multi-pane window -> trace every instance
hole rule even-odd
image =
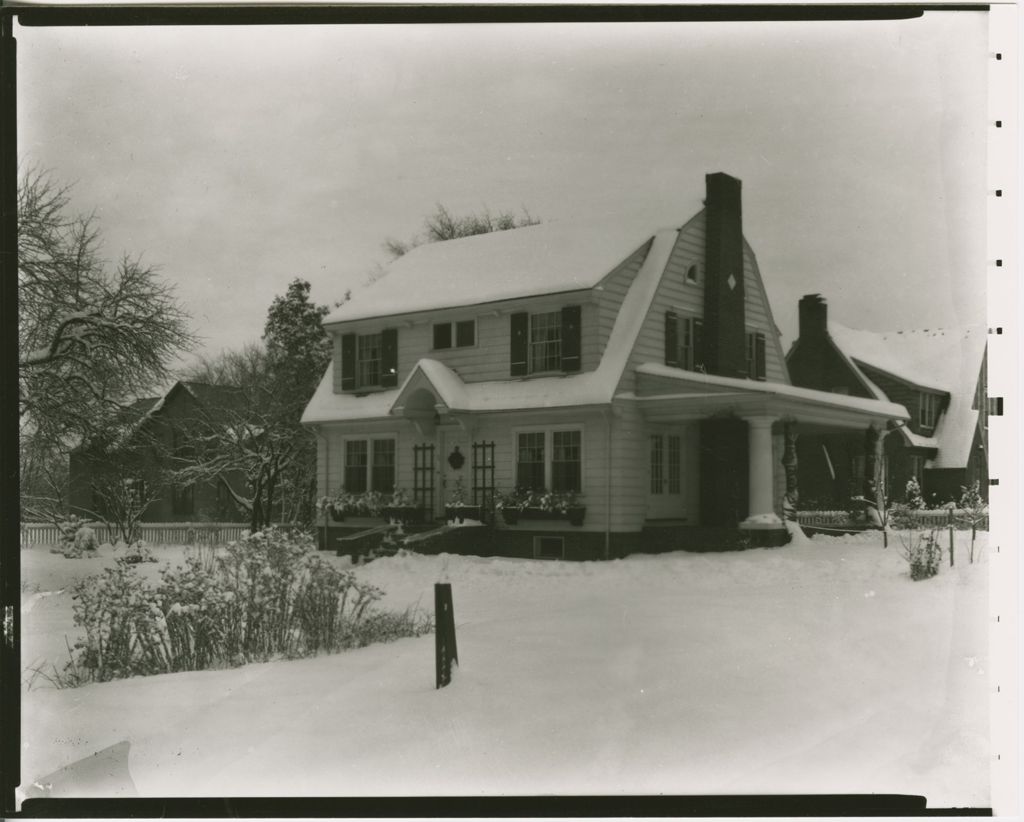
[[[395,462],[396,444],[394,439],[373,439],[371,490],[385,492],[390,492],[394,490],[395,482]]]
[[[650,439],[650,493],[655,494],[681,494],[681,436],[675,435],[651,434]]]
[[[454,347],[471,347],[475,345],[476,320],[466,320],[454,322],[438,323],[433,325],[433,349],[438,350],[448,349]]]
[[[529,364],[531,373],[556,370],[561,369],[562,337],[562,316],[560,311],[549,312],[530,315],[529,342]]]
[[[367,475],[368,461],[368,440],[347,440],[345,444],[345,454],[344,473],[345,479],[344,488],[351,493],[361,493],[368,490],[368,479]]]
[[[682,317],[678,319],[679,367],[688,370],[693,371],[698,360],[698,356],[696,350],[698,330],[701,321],[690,317]]]
[[[344,450],[344,489],[351,493],[360,493],[368,491],[390,492],[394,490],[396,475],[396,442],[394,438],[379,438],[375,439],[350,439],[345,441]]]
[[[551,490],[558,492],[578,492],[581,488],[581,432],[577,430],[552,432],[552,477]]]
[[[517,435],[516,487],[537,490],[549,489],[558,493],[577,492],[582,491],[582,431],[578,429],[523,432]]]
[[[765,335],[761,332],[747,332],[746,337],[746,361],[748,378],[762,380],[766,378],[765,357]]]
[[[677,494],[681,493],[681,437],[677,435],[667,435],[667,458],[668,494]]]
[[[938,413],[939,401],[939,395],[928,393],[921,393],[919,403],[919,417],[918,419],[920,428],[934,429]]]
[[[663,453],[663,437],[659,434],[650,435],[650,492],[653,494],[659,494],[663,493],[664,472]]]
[[[358,387],[372,386],[379,385],[381,381],[382,334],[361,335],[357,336],[356,355],[356,383]]]
[[[518,434],[516,486],[524,489],[541,490],[545,489],[545,432],[531,432]]]

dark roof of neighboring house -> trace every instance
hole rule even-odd
[[[181,381],[175,385],[180,385],[202,406],[208,410],[222,409],[229,410],[237,410],[244,401],[244,392],[240,388],[233,386],[218,385],[193,381]]]

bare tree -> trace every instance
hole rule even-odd
[[[535,225],[541,223],[524,208],[521,216],[505,210],[494,215],[486,207],[482,212],[463,216],[455,216],[442,204],[438,202],[435,212],[424,219],[424,234],[405,241],[389,238],[382,244],[384,248],[392,257],[400,257],[420,244],[445,241],[458,238]]]
[[[96,217],[70,214],[69,189],[54,182],[46,172],[30,171],[19,187],[19,406],[23,437],[65,448],[103,428],[107,419],[129,398],[167,377],[166,363],[196,342],[187,325],[187,316],[174,296],[172,288],[158,277],[157,270],[125,254],[110,268],[100,256],[100,235]]]
[[[296,398],[287,392],[277,390],[267,352],[261,345],[248,345],[239,350],[225,352],[213,360],[203,360],[189,371],[189,379],[237,388],[232,401],[206,411],[203,415],[182,425],[189,441],[189,456],[176,468],[175,477],[178,482],[219,482],[239,507],[248,514],[252,531],[260,530],[270,524],[274,516],[296,516],[294,511],[282,512],[281,501],[299,492],[295,486],[306,474],[304,464],[310,462],[310,433],[299,428],[295,414]],[[244,477],[245,490],[230,480],[233,476]]]

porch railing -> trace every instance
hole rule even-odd
[[[858,524],[863,525],[863,522],[854,522],[847,511],[837,510],[823,510],[819,511],[797,511],[797,521],[803,526],[846,526]],[[921,510],[912,512],[921,529],[944,528],[950,526],[950,513],[948,509],[940,510]],[[954,510],[952,514],[954,528],[966,528],[963,518],[963,511]],[[978,525],[978,530],[987,531],[989,527],[989,518],[987,514]]]

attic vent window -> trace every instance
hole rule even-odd
[[[688,268],[686,272],[686,280],[694,283],[698,281],[698,266],[695,264],[691,264]]]

